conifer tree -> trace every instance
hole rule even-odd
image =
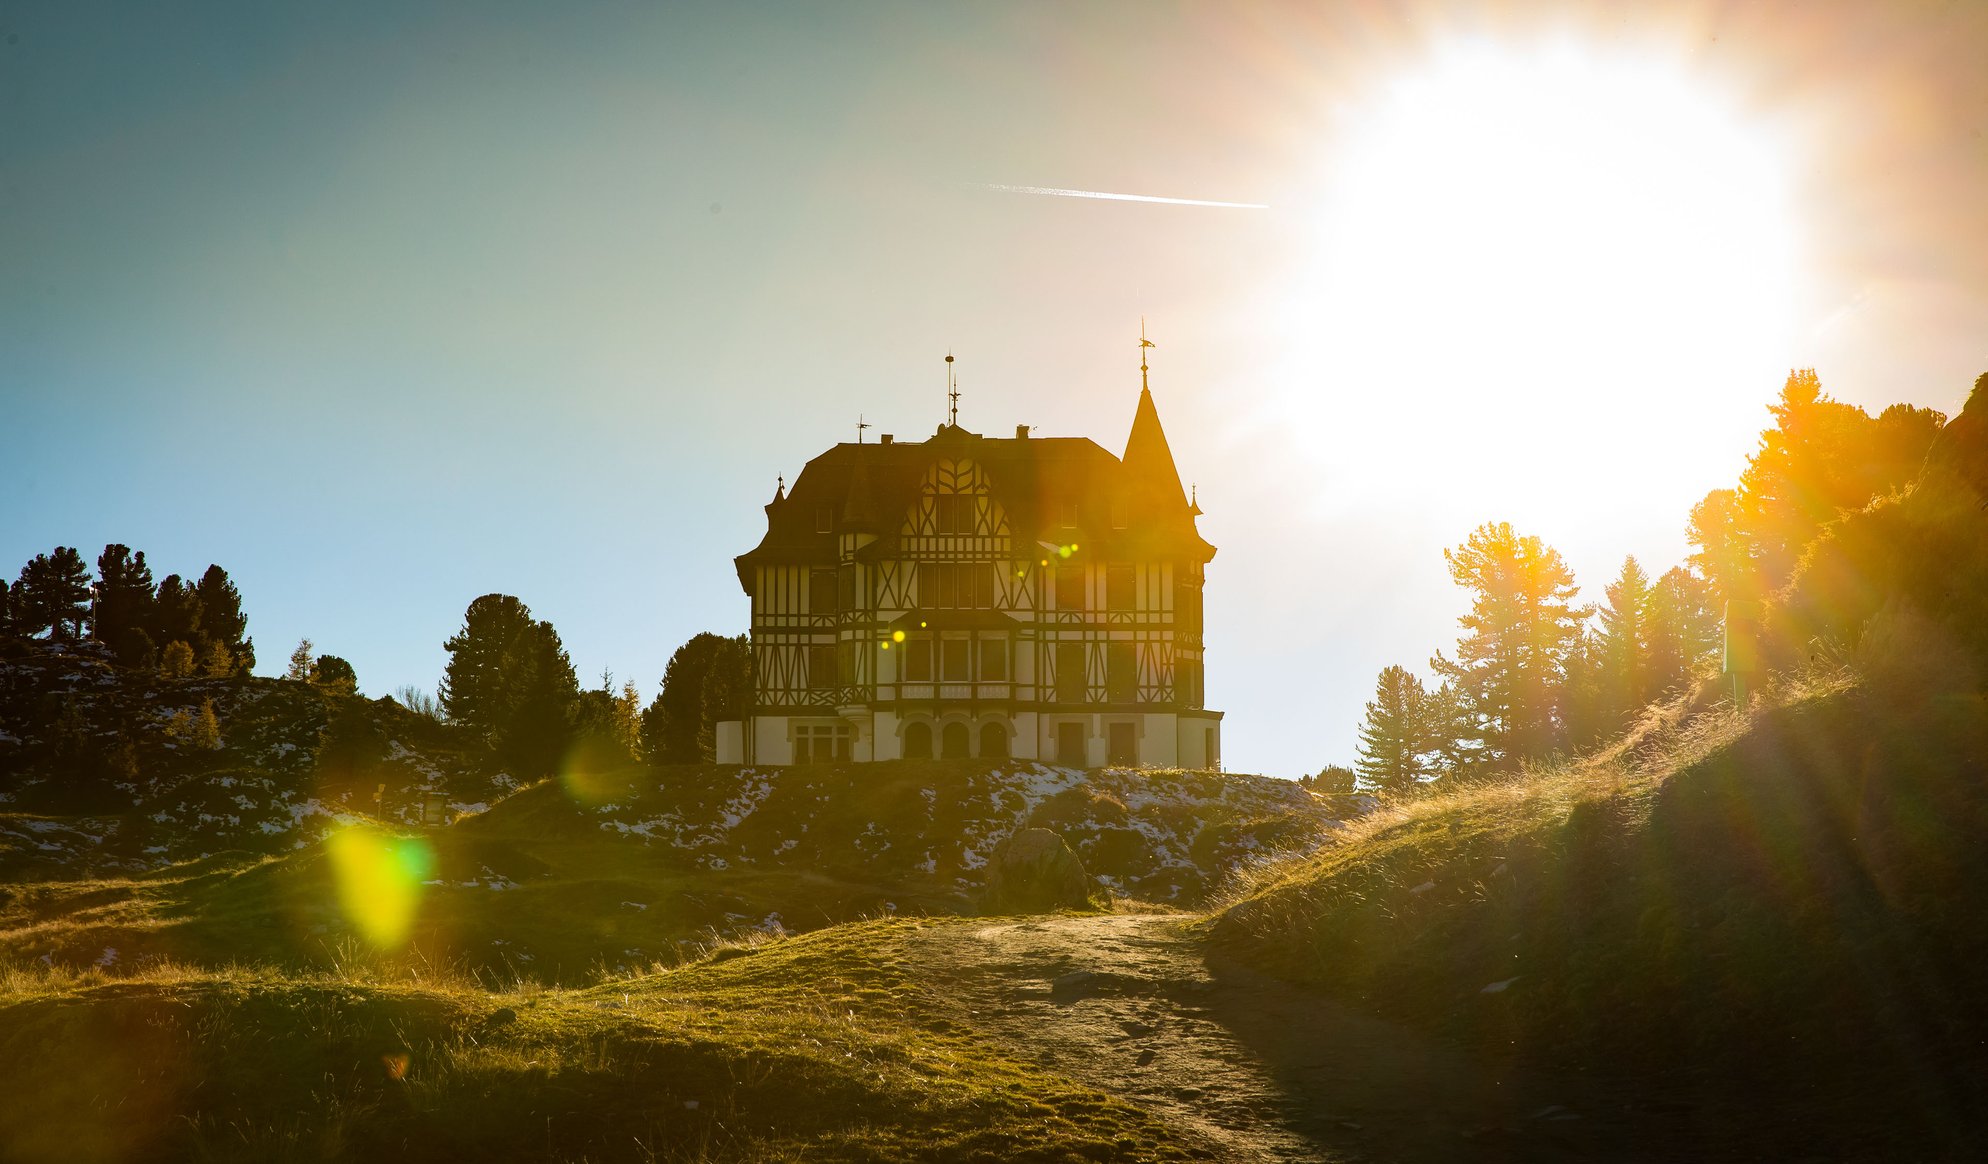
[[[694,636],[674,652],[666,667],[660,693],[643,717],[645,752],[652,763],[694,763],[704,759],[700,739],[705,734],[704,693],[706,680],[717,657],[726,650],[727,638],[706,632]]]
[[[514,773],[526,777],[543,776],[557,771],[573,739],[575,707],[579,698],[577,676],[552,623],[543,620],[531,624],[518,635],[502,661],[508,709],[495,741],[498,760]]]
[[[514,702],[506,676],[505,661],[514,644],[533,624],[529,608],[513,596],[490,593],[477,598],[467,608],[463,627],[443,644],[450,656],[438,694],[449,721],[459,724],[486,743],[493,743]]]
[[[1576,584],[1561,555],[1534,536],[1518,536],[1508,523],[1488,523],[1472,533],[1462,546],[1444,552],[1454,581],[1472,594],[1471,611],[1458,620],[1466,633],[1459,641],[1454,662],[1439,653],[1431,662],[1436,671],[1451,682],[1467,723],[1464,728],[1480,759],[1496,769],[1510,769],[1523,760],[1545,756],[1561,743],[1561,701],[1567,656],[1578,645],[1589,608],[1575,604]]]
[[[1721,639],[1721,619],[1711,584],[1682,567],[1673,567],[1658,579],[1648,594],[1645,617],[1649,647],[1649,685],[1655,696],[1681,688],[1691,681],[1693,673],[1719,650]]]
[[[153,608],[153,624],[148,628],[151,638],[158,643],[171,644],[175,642],[183,643],[199,657],[208,637],[203,633],[201,604],[193,588],[186,585],[178,574],[170,574],[160,582]]]
[[[126,666],[145,666],[156,646],[147,629],[154,619],[155,585],[143,551],[133,552],[125,545],[112,543],[105,546],[97,561],[97,579],[91,609],[91,636],[111,647]]]
[[[725,639],[714,653],[704,679],[699,711],[698,744],[699,759],[708,764],[716,759],[716,724],[721,721],[741,719],[752,688],[751,654],[746,635]]]
[[[1365,721],[1361,725],[1354,769],[1368,788],[1396,794],[1412,791],[1432,776],[1431,754],[1435,749],[1438,726],[1431,722],[1429,698],[1420,679],[1403,667],[1394,664],[1382,670],[1377,680],[1374,698],[1366,703]]]
[[[211,678],[226,678],[236,674],[237,661],[220,639],[213,639],[209,641],[205,655],[201,659],[199,669],[204,676]]]
[[[191,740],[193,746],[205,750],[219,750],[223,745],[217,716],[211,699],[205,699],[202,703],[201,711],[194,725]]]
[[[80,639],[88,612],[91,593],[89,573],[79,552],[73,547],[59,546],[50,554],[38,554],[23,567],[11,598],[18,633],[31,636],[47,630],[53,640]]]
[[[11,591],[9,585],[4,578],[0,578],[0,636],[6,636],[14,633],[12,611]]]
[[[226,648],[238,673],[245,674],[252,670],[255,660],[253,642],[246,632],[247,619],[242,609],[240,593],[223,568],[211,563],[194,588],[200,609],[200,626],[203,633]]]
[[[1626,723],[1650,698],[1648,633],[1644,617],[1651,589],[1648,577],[1632,555],[1625,558],[1619,577],[1605,588],[1606,601],[1599,609],[1598,647],[1601,661],[1603,732],[1611,734]]]
[[[194,674],[195,658],[191,646],[182,640],[169,643],[161,655],[159,668],[162,678],[173,680],[190,678]]]
[[[304,637],[290,655],[284,679],[295,682],[306,682],[310,681],[314,647],[312,641]]]
[[[309,680],[312,684],[332,694],[343,695],[355,695],[357,691],[356,671],[349,662],[335,655],[321,654],[310,665]]]

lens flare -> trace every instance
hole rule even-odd
[[[584,736],[569,752],[560,772],[562,788],[574,802],[584,807],[592,808],[613,802],[627,786],[625,774],[628,758],[603,740]]]
[[[417,912],[425,880],[432,875],[435,863],[431,848],[419,837],[396,837],[364,825],[352,825],[330,836],[327,845],[341,907],[348,921],[373,945],[384,948],[398,946],[406,940]]]

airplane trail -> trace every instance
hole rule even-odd
[[[986,183],[986,187],[996,191],[1036,195],[1205,207],[1243,209],[1270,209],[1267,204],[1206,200],[1023,185]]]

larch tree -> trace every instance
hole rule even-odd
[[[314,644],[307,638],[303,638],[289,656],[288,665],[283,678],[288,681],[304,683],[310,680],[312,663],[314,658]]]
[[[1507,522],[1482,525],[1461,546],[1444,552],[1453,580],[1471,594],[1471,610],[1458,620],[1465,633],[1458,641],[1454,661],[1438,653],[1431,664],[1454,688],[1477,759],[1497,769],[1508,770],[1522,761],[1548,755],[1561,743],[1561,701],[1566,661],[1579,642],[1590,608],[1576,604],[1577,584],[1560,554],[1534,536],[1519,536]]]

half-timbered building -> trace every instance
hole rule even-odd
[[[1213,767],[1219,763],[1221,713],[1204,708],[1203,584],[1215,548],[1201,537],[1149,389],[1143,383],[1124,454],[1118,458],[1088,438],[982,436],[948,422],[927,440],[841,443],[818,456],[766,506],[767,532],[758,546],[736,559],[737,578],[751,601],[750,637],[756,682],[745,719],[718,726],[719,760],[763,765],[933,757],[1016,757],[1090,767],[1108,764]]]

